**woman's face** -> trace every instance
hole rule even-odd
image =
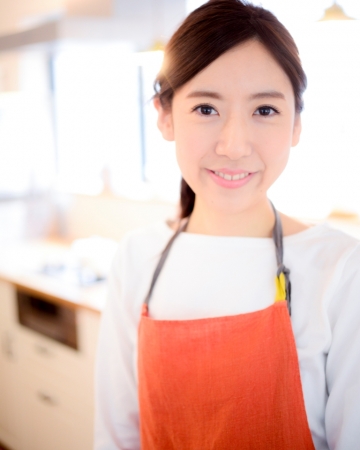
[[[239,45],[222,55],[175,92],[171,110],[163,110],[157,101],[159,116],[158,125],[166,140],[175,140],[178,161],[183,177],[196,194],[196,203],[200,202],[206,207],[214,208],[221,212],[236,212],[245,209],[266,198],[266,192],[285,168],[289,155],[290,147],[298,143],[301,127],[299,115],[295,113],[295,101],[292,86],[285,72],[263,45],[254,39]]]

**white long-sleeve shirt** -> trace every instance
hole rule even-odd
[[[284,264],[289,268],[292,287],[292,324],[298,353],[301,378],[308,421],[316,449],[357,450],[360,445],[360,241],[322,224],[284,238]],[[96,380],[95,450],[140,450],[137,386],[137,334],[142,305],[148,290],[160,254],[173,232],[164,222],[127,234],[122,241],[114,262],[109,282],[108,300],[103,314],[99,340]],[[150,316],[155,319],[182,320],[240,314],[262,309],[274,303],[276,264],[275,248],[272,238],[224,237],[181,233],[175,241],[156,284],[149,306]]]

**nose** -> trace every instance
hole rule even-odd
[[[220,134],[215,150],[218,155],[225,156],[232,160],[236,160],[251,155],[252,151],[251,132],[250,127],[245,118],[239,118],[239,116],[234,116],[225,121]]]

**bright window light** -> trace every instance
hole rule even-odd
[[[124,193],[132,191],[141,179],[139,112],[139,99],[137,67],[131,63],[129,53],[111,46],[107,49],[102,46],[97,47],[67,49],[57,55],[55,67],[57,129],[59,156],[59,175],[58,186],[60,190],[88,194],[99,194],[103,187],[102,176],[104,169],[116,172],[115,189],[122,185]]]
[[[23,92],[13,92],[9,93],[1,93],[0,99],[0,196],[24,195],[30,192],[39,192],[49,189],[53,182],[55,173],[53,131],[51,118],[49,114],[50,109],[50,98],[44,94],[31,94]]]
[[[48,86],[47,59],[46,55],[31,50],[20,52],[3,52],[0,56],[0,82],[8,79],[9,85],[0,85],[0,196],[22,196],[31,193],[39,193],[48,190],[54,182],[55,170],[55,156],[51,97]]]
[[[59,190],[87,194],[99,194],[104,186],[104,173],[113,193],[135,199],[150,199],[159,198],[163,200],[177,201],[179,189],[180,177],[175,158],[174,145],[163,140],[156,126],[156,112],[152,103],[154,79],[160,69],[163,57],[163,52],[120,53],[112,48],[107,52],[102,48],[79,49],[65,50],[57,56],[55,68],[56,80],[57,129],[59,156],[59,175],[58,186]]]
[[[360,34],[360,25],[358,21],[318,22],[304,28],[300,27],[293,31],[308,78],[308,88],[305,94],[305,109],[302,115],[303,129],[300,144],[292,150],[288,167],[272,189],[271,196],[278,207],[288,213],[301,217],[324,218],[334,209],[360,213],[360,178],[358,174],[360,165],[360,138],[357,112],[360,99],[360,54],[359,50]]]

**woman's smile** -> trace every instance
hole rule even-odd
[[[224,188],[228,188],[233,189],[239,188],[243,186],[249,182],[255,174],[247,171],[233,171],[226,169],[212,170],[206,169],[213,181],[218,185]]]

